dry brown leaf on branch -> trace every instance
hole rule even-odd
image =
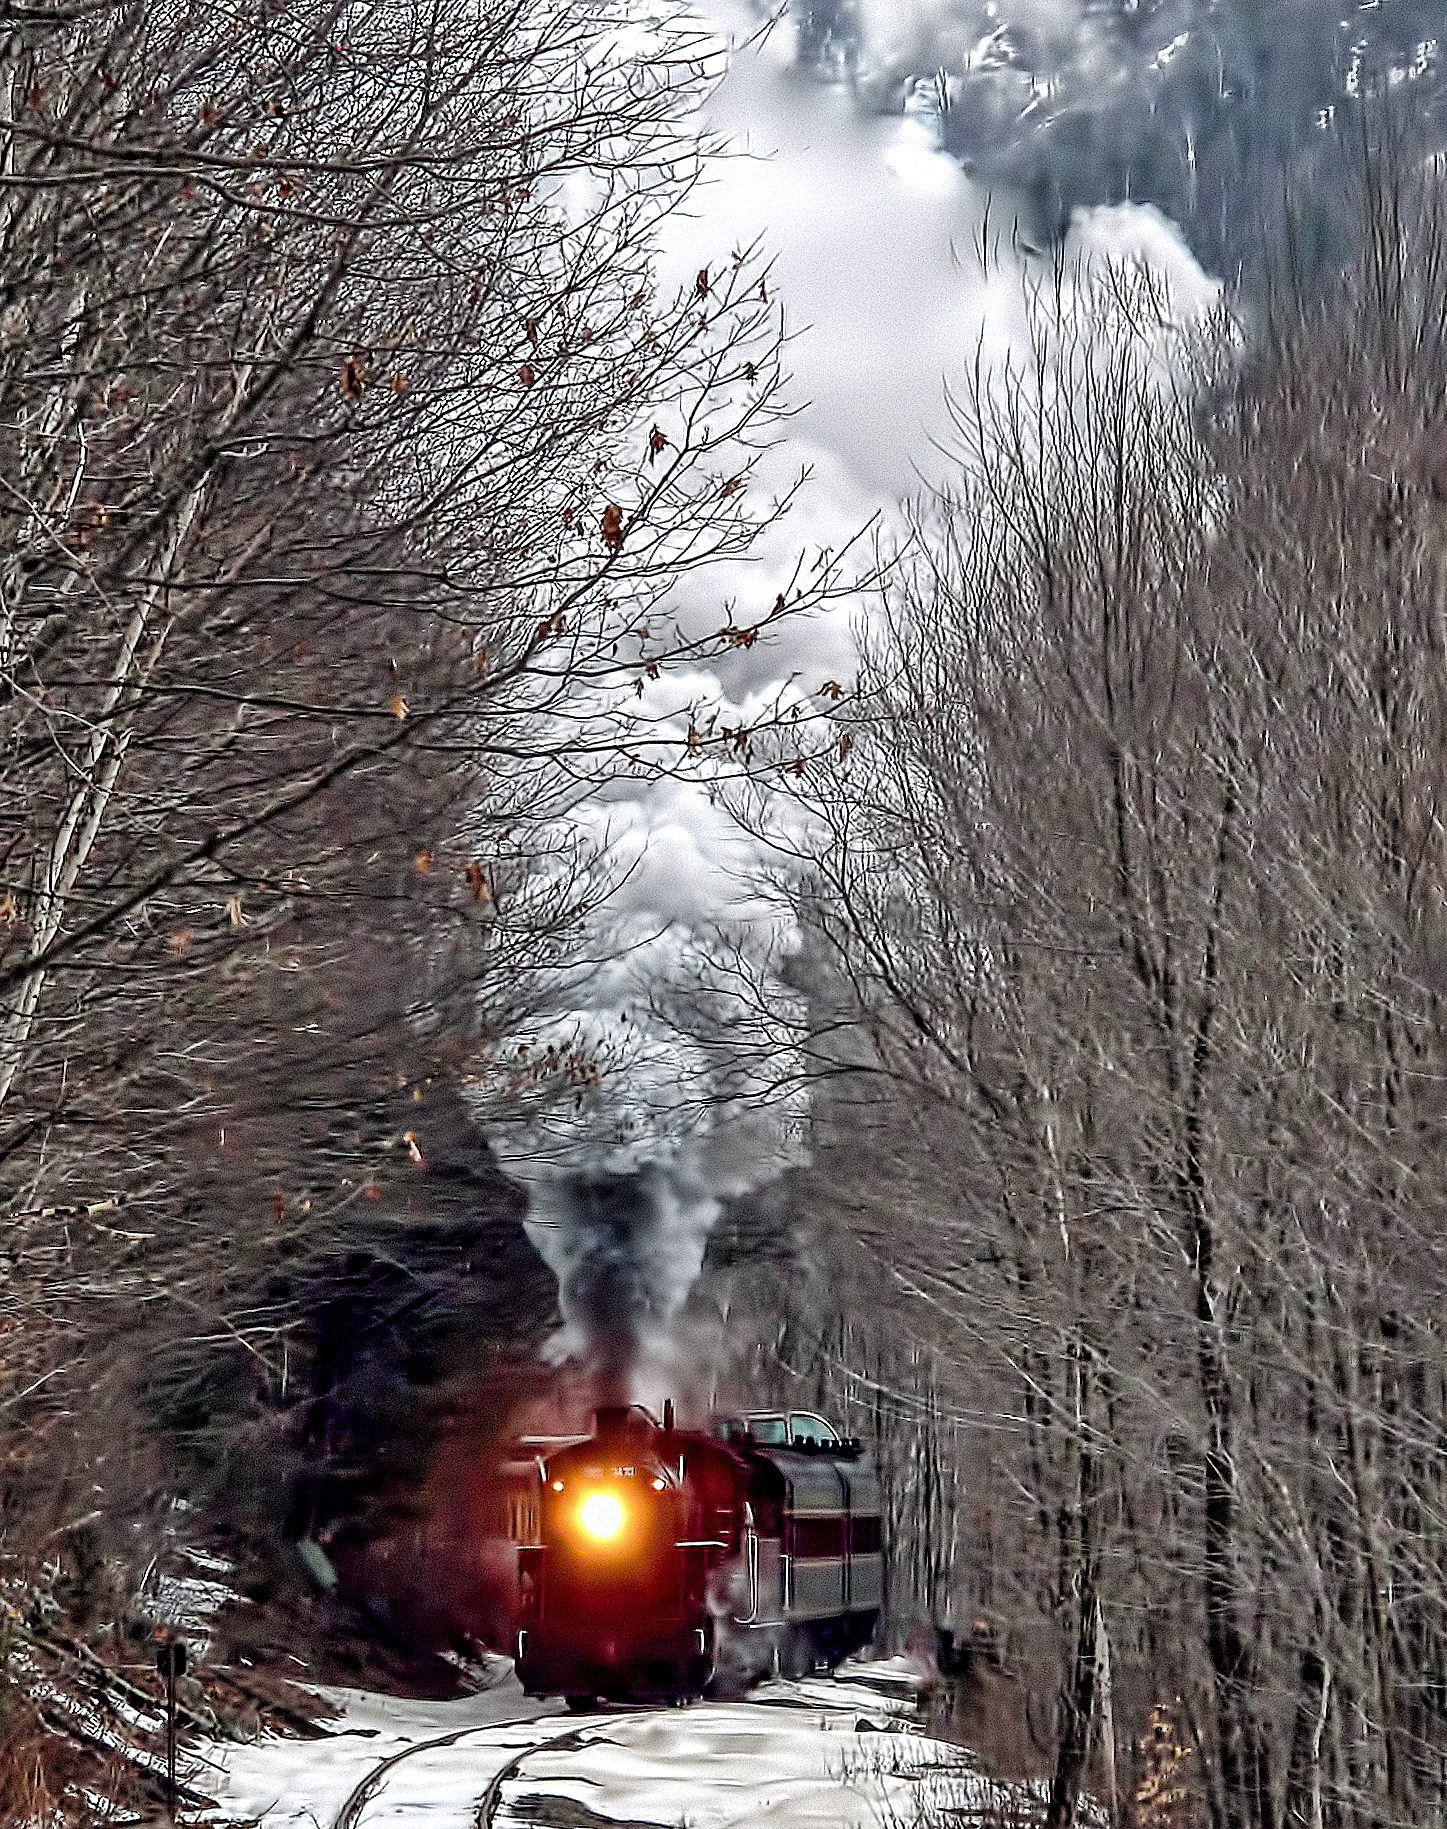
[[[821,695],[826,696],[836,701],[842,697],[843,691],[842,685],[834,680],[827,680],[820,688]]]
[[[621,549],[623,538],[622,510],[618,504],[609,503],[602,514],[601,529],[604,543],[610,552],[616,552]]]
[[[227,898],[226,909],[229,922],[234,928],[242,925],[245,919],[242,908],[242,898],[240,893],[234,893]]]
[[[0,919],[8,922],[18,920],[20,913],[19,902],[13,891],[7,891],[0,899]]]
[[[652,464],[656,457],[672,442],[655,422],[651,430],[649,438],[649,460]]]
[[[414,1164],[423,1165],[424,1158],[417,1141],[415,1132],[409,1130],[403,1134],[403,1140],[407,1147],[409,1158]]]
[[[389,709],[392,715],[400,721],[406,719],[409,714],[409,708],[406,698],[401,694],[397,694],[390,701]]]
[[[433,866],[434,858],[433,851],[425,848],[418,851],[414,858],[414,867],[417,873],[424,876],[430,874]]]
[[[473,861],[465,867],[464,878],[474,900],[480,904],[488,902],[492,899],[492,892],[485,872],[480,863]]]
[[[354,401],[360,401],[367,385],[364,359],[357,356],[350,356],[343,361],[341,372],[340,387],[345,397]]]
[[[698,270],[695,281],[695,292],[698,297],[703,298],[708,296],[709,290],[709,274],[707,266]]]

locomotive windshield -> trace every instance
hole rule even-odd
[[[791,1412],[787,1413],[751,1413],[745,1420],[750,1437],[761,1444],[786,1446],[806,1443],[817,1446],[835,1446],[840,1439],[830,1423],[813,1413]]]

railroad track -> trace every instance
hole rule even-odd
[[[469,1736],[500,1732],[526,1723],[499,1722],[474,1725],[413,1744],[379,1762],[356,1786],[333,1821],[332,1829],[356,1829],[365,1806],[375,1797],[389,1773],[403,1761],[437,1748],[450,1746]],[[558,1735],[551,1735],[520,1750],[490,1780],[478,1804],[474,1817],[475,1829],[490,1829],[501,1799],[502,1786],[517,1773],[526,1757],[544,1750],[573,1750],[584,1744],[587,1736],[596,1729],[591,1721]]]
[[[473,1829],[492,1829],[506,1783],[518,1776],[525,1762],[537,1753],[575,1751],[586,1745],[608,1722],[654,1712],[646,1708],[616,1708],[557,1734],[550,1734],[520,1749],[492,1775],[479,1799],[473,1815]],[[363,1811],[378,1792],[391,1770],[406,1760],[437,1748],[451,1746],[470,1736],[505,1731],[527,1725],[526,1717],[523,1721],[486,1723],[470,1726],[411,1745],[379,1762],[356,1786],[333,1821],[332,1829],[357,1829]],[[749,1698],[757,1707],[818,1713],[818,1703],[793,1696],[757,1697]]]
[[[585,1744],[587,1735],[593,1730],[590,1724],[576,1728],[521,1751],[494,1775],[479,1801],[474,1818],[474,1829],[492,1829],[495,1815],[502,1800],[502,1789],[505,1783],[517,1775],[524,1761],[534,1753],[542,1750],[555,1751],[575,1750]]]
[[[451,1745],[468,1735],[486,1731],[492,1724],[462,1729],[412,1745],[382,1761],[355,1787],[332,1824],[334,1829],[355,1829],[363,1809],[375,1794],[388,1772],[402,1761],[433,1748]]]

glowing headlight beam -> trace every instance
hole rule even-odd
[[[617,1497],[607,1492],[595,1492],[584,1501],[579,1515],[583,1528],[592,1536],[599,1539],[609,1539],[615,1537],[622,1527],[624,1515],[623,1508]]]

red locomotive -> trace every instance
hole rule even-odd
[[[874,1469],[856,1442],[841,1440],[825,1420],[803,1411],[718,1419],[708,1432],[677,1429],[668,1403],[662,1425],[639,1406],[598,1409],[592,1436],[541,1449],[532,1463],[516,1463],[513,1513],[519,1548],[520,1621],[517,1669],[528,1694],[565,1696],[573,1707],[587,1707],[596,1697],[650,1699],[736,1692],[766,1671],[831,1665],[872,1639],[882,1597],[879,1487]]]

